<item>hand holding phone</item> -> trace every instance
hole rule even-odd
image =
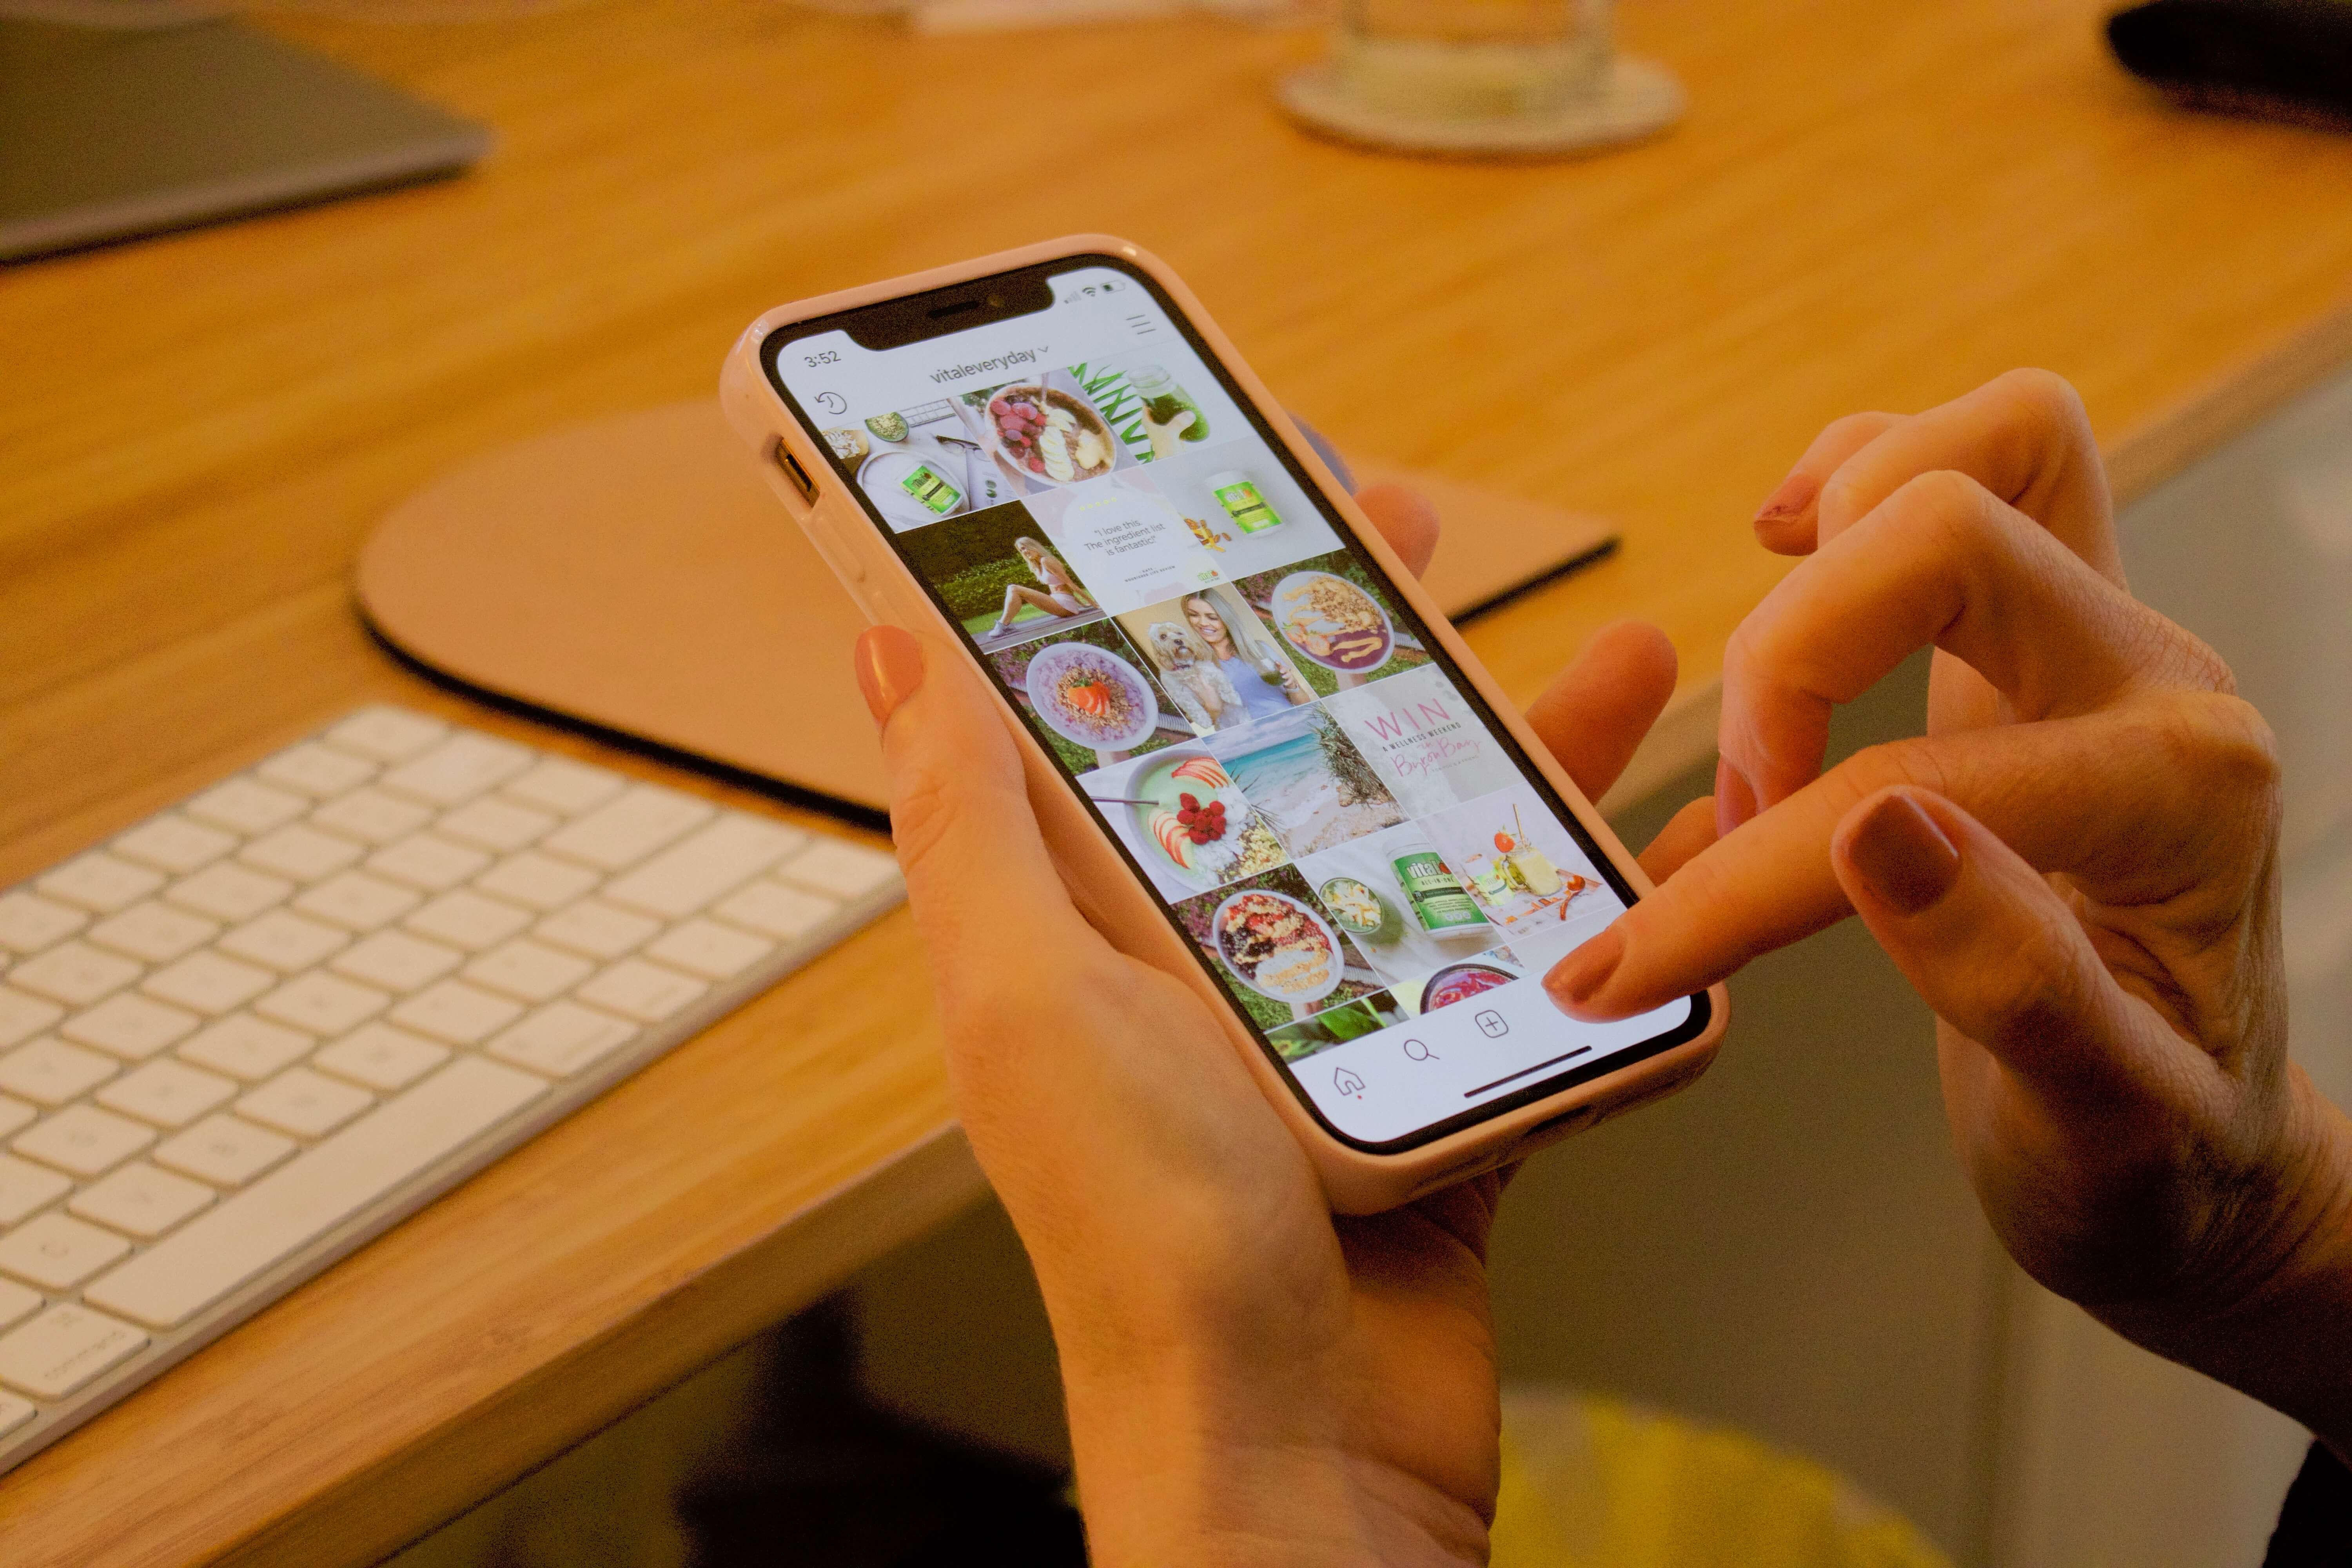
[[[1673,998],[1630,1019],[1580,1024],[1554,1009],[1537,977],[1647,890],[1643,875],[1173,274],[1124,241],[1080,238],[769,312],[740,341],[721,384],[730,417],[766,458],[777,490],[872,617],[939,637],[982,682],[1023,764],[1026,796],[1063,882],[1095,928],[1215,1009],[1236,1055],[1312,1159],[1334,1207],[1369,1213],[1447,1185],[1696,1077],[1723,1030],[1720,991]],[[1021,930],[1033,911],[1008,898],[998,918]]]

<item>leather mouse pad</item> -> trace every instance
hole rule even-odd
[[[848,646],[866,623],[761,476],[713,400],[696,400],[594,421],[496,450],[443,477],[390,511],[362,551],[355,586],[366,616],[386,640],[431,668],[484,690],[877,812],[886,802],[877,743],[850,670]],[[1427,584],[1455,620],[1608,551],[1614,542],[1605,523],[1434,477],[1359,468],[1358,479],[1394,479],[1419,488],[1438,505],[1446,531]]]

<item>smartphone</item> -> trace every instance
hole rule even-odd
[[[1539,986],[1542,973],[1648,890],[1642,873],[1192,294],[1163,262],[1118,238],[1081,236],[768,311],[743,334],[722,374],[722,401],[783,501],[870,617],[951,638],[996,692],[1020,742],[1048,845],[1083,911],[1118,946],[1189,981],[1215,1007],[1265,1090],[1310,1153],[1337,1210],[1377,1213],[1691,1082],[1711,1059],[1727,1021],[1720,987],[1620,1022],[1587,1025],[1559,1013]]]

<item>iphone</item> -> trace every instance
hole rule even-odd
[[[1135,245],[1082,236],[771,310],[746,330],[722,374],[722,401],[785,505],[870,617],[950,637],[996,693],[1021,747],[1046,841],[1081,910],[1113,943],[1193,984],[1316,1163],[1335,1209],[1374,1213],[1457,1181],[1693,1079],[1711,1058],[1727,1020],[1719,987],[1619,1022],[1586,1024],[1559,1013],[1538,984],[1547,968],[1643,895],[1643,875],[1179,279]]]

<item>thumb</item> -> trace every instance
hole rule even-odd
[[[1832,859],[1838,880],[1878,942],[1935,1012],[1953,1028],[1982,1047],[2018,1083],[2064,1122],[2103,1121],[2177,1095],[2181,1042],[2145,1003],[2123,991],[2070,910],[2040,873],[1957,805],[1927,790],[1898,786],[1870,795],[1844,814],[1832,838]]]
[[[1097,940],[1076,912],[1048,854],[1026,791],[1021,757],[996,697],[950,644],[890,626],[874,626],[860,635],[854,652],[857,683],[881,731],[893,835],[915,914],[944,995],[972,995],[999,986],[1019,959],[1007,952],[1008,917],[1017,911],[1024,952],[1069,952],[1067,944]]]

